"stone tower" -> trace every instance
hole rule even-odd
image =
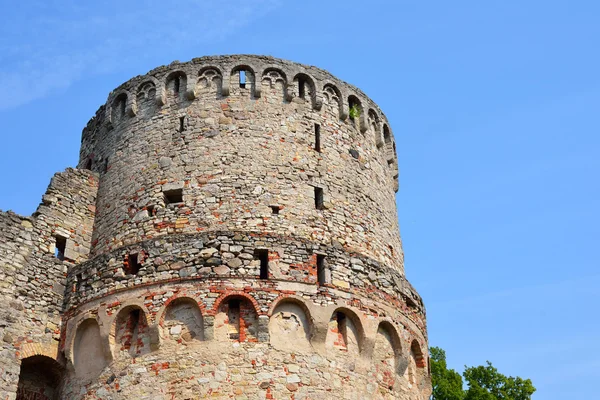
[[[376,104],[359,90],[320,69],[270,57],[242,55],[198,58],[186,63],[175,62],[134,78],[114,90],[83,131],[79,166],[54,176],[40,206],[30,218],[0,212],[0,399],[426,399],[430,393],[425,312],[421,298],[405,278],[395,199],[399,181],[394,137],[385,117]]]

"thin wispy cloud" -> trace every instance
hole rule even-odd
[[[84,2],[49,0],[44,2],[31,2],[24,8],[16,10],[5,5],[0,6],[0,12],[6,16],[0,30],[0,110],[21,105],[46,96],[54,91],[66,88],[81,77],[117,71],[123,66],[150,56],[154,52],[168,48],[174,55],[179,49],[226,39],[255,19],[271,11],[280,4],[280,0],[256,0],[250,3],[237,0],[223,2],[216,0],[182,0],[168,4],[164,1],[148,0],[129,2],[115,0],[105,1],[100,4]]]

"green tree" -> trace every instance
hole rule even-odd
[[[431,376],[433,389],[432,396],[432,400],[463,400],[465,395],[463,388],[463,382],[460,374],[455,371],[455,370],[447,368],[445,351],[443,349],[436,347],[432,347],[430,350],[430,360]]]
[[[531,400],[531,396],[536,390],[530,379],[523,379],[519,377],[508,377],[502,374],[488,361],[486,366],[466,367],[463,376],[468,387],[467,391],[463,389],[463,380],[460,374],[453,370],[447,368],[445,351],[433,346],[430,350],[430,359],[431,377],[433,389],[431,400]]]
[[[536,391],[530,379],[523,379],[519,377],[508,377],[502,374],[488,361],[486,366],[482,366],[466,368],[463,375],[469,387],[466,393],[465,400],[530,400],[532,395]]]

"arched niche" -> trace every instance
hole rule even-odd
[[[162,318],[161,325],[162,336],[167,342],[172,342],[182,344],[190,344],[204,340],[204,325],[202,313],[196,301],[190,298],[178,298],[169,303]]]
[[[363,107],[360,100],[354,95],[350,95],[348,98],[349,115],[349,119],[350,123],[354,125],[358,130],[366,129],[367,127],[362,127],[362,120],[364,117],[364,112]]]
[[[95,319],[90,318],[82,322],[77,328],[75,338],[73,344],[73,363],[75,370],[77,376],[81,378],[93,378],[99,375],[108,363],[105,356],[102,339],[99,326]]]
[[[261,82],[263,88],[262,92],[268,96],[278,99],[282,101],[289,101],[289,96],[287,92],[287,78],[284,72],[276,68],[270,67],[265,69],[262,75]]]
[[[167,95],[168,100],[176,103],[185,100],[185,95],[187,88],[187,76],[185,72],[180,70],[172,72],[168,74],[165,80],[165,87]]]
[[[377,147],[379,148],[383,146],[383,144],[380,121],[378,114],[373,109],[369,109],[368,114],[368,125],[369,135],[371,135],[375,142]]]
[[[408,367],[405,373],[405,376],[408,381],[410,389],[411,388],[417,389],[422,383],[425,372],[426,361],[418,341],[415,339],[411,342],[409,362]]]
[[[388,389],[392,389],[396,381],[401,361],[401,342],[397,332],[393,325],[387,321],[382,321],[379,325],[377,331],[372,358],[373,364],[377,372],[378,383]]]
[[[255,308],[252,302],[247,297],[239,295],[234,295],[224,298],[219,304],[215,318],[214,327],[215,333],[214,337],[219,341],[244,342],[258,342],[258,316]]]
[[[273,347],[280,350],[289,351],[302,351],[306,352],[312,350],[311,341],[313,325],[308,308],[300,300],[292,299],[283,299],[277,303],[270,316],[269,323],[270,342]]]
[[[215,67],[205,67],[199,71],[197,82],[197,92],[199,96],[213,96],[220,97],[222,94],[223,77],[221,71]]]
[[[16,400],[60,400],[62,397],[60,392],[63,370],[60,364],[55,360],[49,357],[41,355],[35,355],[22,360],[21,364],[17,391]]]
[[[248,95],[252,98],[260,97],[260,90],[256,84],[256,73],[254,69],[247,65],[238,65],[232,69],[230,79],[230,93],[233,95]]]
[[[323,92],[324,103],[325,103],[324,111],[333,115],[337,118],[342,119],[343,111],[343,98],[341,93],[339,89],[333,84],[328,83],[324,85]]]
[[[112,119],[115,124],[125,119],[127,106],[128,98],[126,93],[121,93],[117,96],[116,96],[112,103],[112,107],[111,114]]]
[[[147,117],[152,115],[155,113],[157,106],[156,95],[157,97],[157,88],[154,82],[150,81],[146,81],[141,84],[138,88],[137,95],[137,103],[139,115]]]
[[[119,311],[112,326],[110,340],[117,357],[128,355],[133,358],[146,354],[150,352],[150,339],[148,323],[144,310],[137,306],[128,306]]]
[[[343,308],[338,308],[332,315],[329,322],[326,340],[326,347],[330,349],[335,349],[350,354],[348,355],[357,356],[361,353],[364,336],[364,331],[359,317],[353,311]]]
[[[317,96],[316,85],[312,77],[307,74],[303,73],[298,73],[294,76],[293,83],[293,96],[298,98],[303,99],[309,103],[313,109],[320,109],[321,106],[320,101]]]

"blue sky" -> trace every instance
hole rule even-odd
[[[17,3],[0,0],[0,133],[2,140],[0,208],[26,214],[33,213],[53,173],[77,163],[81,130],[113,88],[133,76],[174,60],[184,61],[203,55],[243,53],[267,54],[321,67],[364,90],[385,111],[396,135],[400,169],[399,214],[408,277],[423,296],[428,312],[430,343],[446,349],[451,367],[478,365],[490,360],[503,373],[531,378],[538,390],[533,399],[590,399],[600,376],[600,272],[598,266],[600,171],[600,52],[600,3],[586,0],[382,1],[186,0],[171,2],[154,0],[89,2],[45,0]]]

